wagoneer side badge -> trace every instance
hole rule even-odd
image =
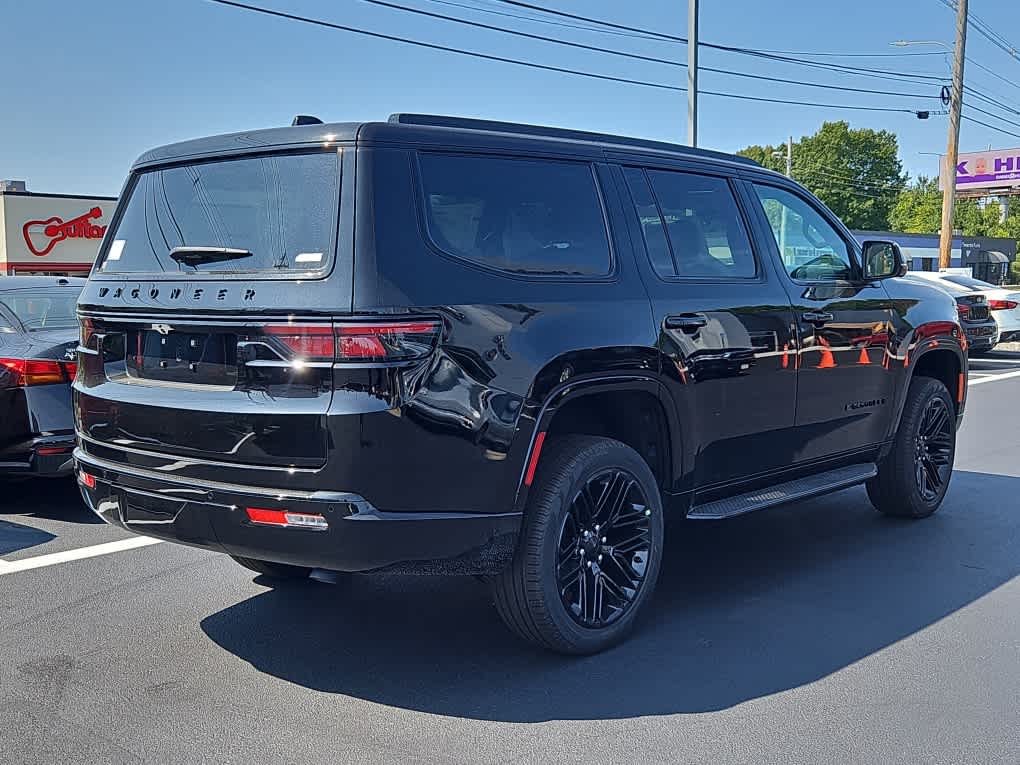
[[[152,327],[153,330],[164,336],[169,335],[172,331],[172,326],[165,324],[153,324]]]

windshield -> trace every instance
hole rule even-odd
[[[76,315],[76,304],[81,288],[64,288],[50,289],[19,289],[0,293],[0,301],[9,311],[15,315],[27,331],[75,329],[78,325]]]
[[[333,151],[308,154],[284,154],[199,163],[143,172],[138,175],[99,269],[100,273],[220,273],[316,271],[327,267],[336,226],[338,155]],[[228,249],[237,252],[231,258],[181,257],[180,252],[192,250]]]

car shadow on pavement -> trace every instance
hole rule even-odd
[[[0,557],[15,552],[46,543],[55,538],[54,534],[32,527],[0,519]]]
[[[97,524],[104,522],[85,505],[74,478],[46,478],[12,482],[0,482],[0,516],[7,514],[46,518],[70,523]]]
[[[913,522],[887,519],[872,511],[862,488],[720,523],[682,523],[673,527],[653,608],[627,643],[596,657],[568,658],[547,654],[520,643],[502,627],[484,585],[471,578],[352,577],[335,586],[313,582],[275,588],[203,619],[202,627],[211,640],[263,672],[304,687],[440,715],[511,722],[619,718],[717,710],[816,681],[933,624],[1020,574],[1020,526],[1008,499],[1020,494],[1020,478],[956,471],[944,508],[931,519]]]

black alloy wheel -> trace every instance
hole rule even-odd
[[[896,433],[886,455],[879,462],[877,476],[867,482],[867,493],[874,507],[884,515],[907,518],[925,518],[940,508],[951,481],[956,442],[957,411],[946,385],[938,379],[918,376],[911,380]]]
[[[649,519],[651,511],[637,479],[625,469],[613,468],[597,474],[588,480],[574,498],[563,518],[558,544],[557,581],[562,602],[573,619],[582,627],[595,628],[610,624],[624,615],[634,602],[644,581],[652,549],[652,537]]]
[[[557,437],[543,449],[535,484],[530,488],[522,530],[512,563],[492,580],[495,605],[506,625],[526,641],[556,652],[578,655],[596,653],[619,643],[629,634],[652,596],[663,556],[664,526],[660,487],[647,461],[631,447],[613,439],[583,435],[566,435]]]
[[[916,440],[915,473],[918,488],[924,501],[931,502],[940,496],[952,470],[952,463],[955,425],[954,416],[943,398],[937,397],[930,400],[925,407],[921,416]]]

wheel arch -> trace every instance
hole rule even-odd
[[[635,449],[647,462],[661,488],[665,490],[684,469],[681,427],[677,413],[660,382],[653,375],[621,374],[599,376],[565,381],[551,390],[537,411],[524,465],[519,479],[515,506],[519,511],[524,509],[534,474],[541,462],[541,454],[546,441],[568,434],[597,435],[616,439]]]

